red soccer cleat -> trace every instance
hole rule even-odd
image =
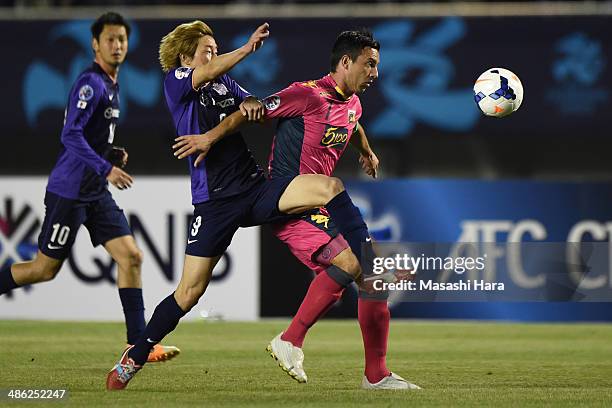
[[[123,390],[136,373],[143,367],[136,364],[132,359],[128,357],[128,352],[133,346],[129,346],[123,353],[119,361],[107,375],[106,385],[106,389],[110,391],[115,390]]]

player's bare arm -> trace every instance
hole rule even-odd
[[[204,84],[226,73],[246,57],[260,48],[263,44],[265,39],[269,37],[269,23],[264,23],[256,29],[245,44],[241,47],[231,52],[216,57],[217,49],[216,43],[213,41],[205,45],[205,52],[210,53],[210,61],[206,64],[197,66],[194,70],[192,77],[192,85],[195,90]]]
[[[360,123],[357,123],[356,128],[350,140],[351,145],[359,152],[360,156],[359,161],[366,174],[376,179],[379,164],[379,160],[371,148],[363,127]]]

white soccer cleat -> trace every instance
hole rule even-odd
[[[411,383],[400,376],[396,374],[392,373],[390,375],[384,378],[380,381],[373,384],[369,382],[366,376],[363,377],[362,386],[363,389],[380,390],[417,390],[422,388],[417,385]]]
[[[282,332],[270,342],[266,349],[282,369],[293,378],[300,383],[307,383],[307,376],[303,368],[303,364],[304,356],[301,348],[293,346],[292,342],[285,341],[281,339]]]

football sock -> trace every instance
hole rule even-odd
[[[360,297],[358,300],[358,319],[362,334],[365,356],[365,375],[370,383],[377,383],[390,374],[390,372],[387,368],[386,363],[387,344],[389,329],[390,314],[386,300],[382,300],[364,299]]]
[[[124,313],[127,332],[127,343],[133,345],[143,333],[146,326],[144,314],[144,306],[142,292],[142,288],[120,288],[119,293]]]
[[[319,273],[311,283],[304,299],[301,304],[299,309],[287,329],[281,337],[282,340],[291,342],[296,347],[302,347],[304,339],[309,328],[333,306],[341,297],[345,287],[353,281],[353,277],[344,271],[334,266],[330,266],[326,271]]]
[[[366,225],[359,210],[353,203],[350,197],[346,191],[343,191],[334,197],[325,207],[336,225],[339,231],[347,241],[352,251],[355,255],[360,263],[364,274],[372,268],[370,256],[373,254],[372,245]]]
[[[159,304],[156,308],[151,319],[146,327],[142,336],[135,342],[134,346],[128,353],[129,357],[133,359],[136,364],[141,366],[145,364],[147,360],[149,352],[153,346],[161,341],[164,337],[175,329],[180,319],[186,314],[177,303],[174,297],[174,293],[172,293]]]
[[[15,282],[11,272],[11,264],[9,264],[0,270],[0,295],[4,294],[20,286]]]

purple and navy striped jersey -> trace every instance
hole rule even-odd
[[[166,100],[174,121],[177,136],[200,134],[204,133],[218,125],[224,118],[239,109],[240,104],[249,94],[227,75],[221,76],[196,91],[192,86],[192,68],[180,67],[170,71],[166,76],[164,86]],[[192,203],[197,204],[213,199],[232,196],[248,189],[263,178],[263,171],[256,163],[241,134],[236,132],[226,137],[213,146],[196,169],[193,165],[197,154],[187,157],[191,174]]]
[[[87,201],[96,200],[103,196],[107,188],[106,177],[113,167],[105,158],[112,147],[115,128],[119,115],[119,85],[113,82],[97,63],[93,65],[79,75],[70,92],[66,108],[65,120],[61,135],[62,147],[57,162],[48,179],[47,190],[62,197]]]

